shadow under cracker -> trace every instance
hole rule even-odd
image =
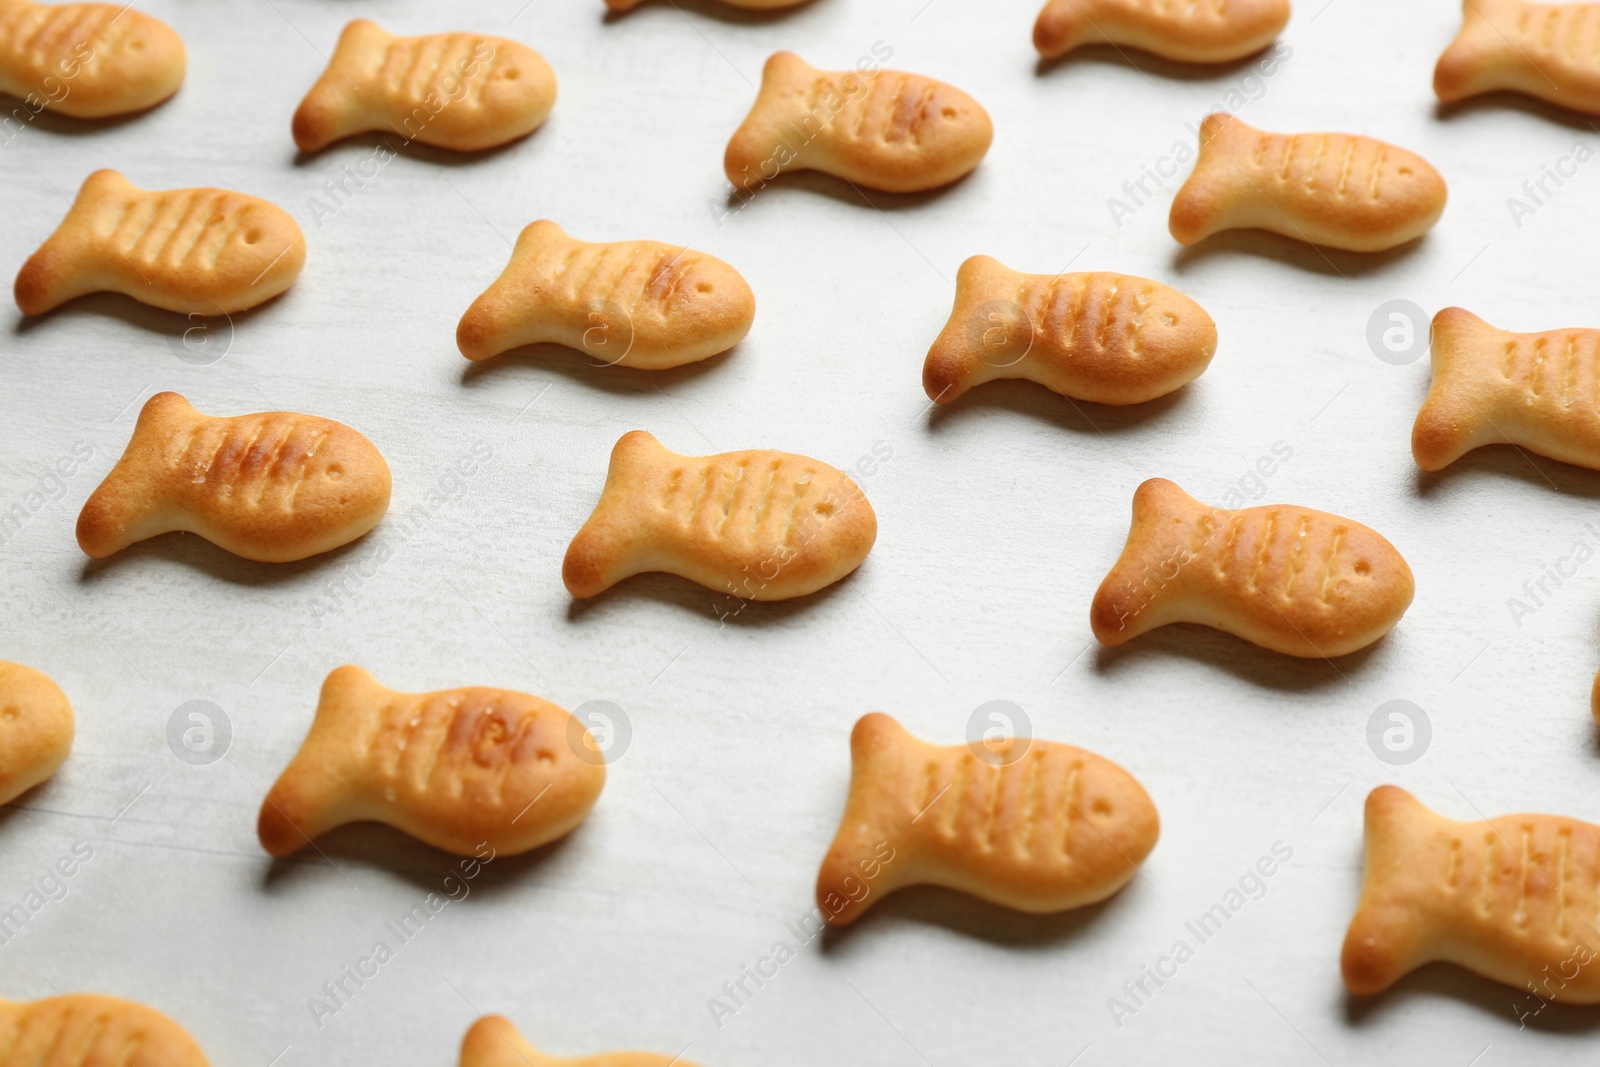
[[[1123,887],[1104,901],[1042,916],[1012,909],[956,890],[930,885],[917,885],[894,890],[850,925],[842,928],[828,926],[822,931],[821,950],[825,956],[842,951],[859,929],[910,923],[938,926],[974,939],[1021,950],[1046,952],[1081,936],[1107,912],[1117,907],[1132,885]]]
[[[1221,63],[1187,63],[1168,59],[1131,45],[1089,44],[1077,47],[1055,57],[1036,56],[1034,71],[1035,77],[1045,77],[1056,69],[1072,65],[1091,65],[1123,67],[1145,75],[1190,82],[1218,81],[1229,78],[1251,67],[1276,45],[1276,40],[1247,56]]]
[[[31,116],[22,126],[22,131],[34,126],[54,135],[75,136],[89,136],[102,132],[109,132],[138,121],[160,108],[176,97],[177,92],[141,110],[96,118],[76,118],[53,111],[48,107],[34,114],[23,98],[0,92],[0,118],[22,123],[16,113],[20,111]],[[0,148],[10,142],[0,142]]]
[[[1268,230],[1251,228],[1219,231],[1190,246],[1178,246],[1173,258],[1172,268],[1178,275],[1210,259],[1230,255],[1250,255],[1270,259],[1299,270],[1347,280],[1379,273],[1412,255],[1427,239],[1426,233],[1391,249],[1374,252],[1353,252],[1316,245]]]
[[[1530,95],[1508,89],[1493,91],[1450,103],[1436,101],[1434,108],[1434,118],[1446,122],[1465,118],[1481,113],[1515,111],[1565,127],[1575,132],[1595,133],[1595,118],[1578,111],[1560,106]]]
[[[762,26],[778,22],[790,17],[799,10],[812,7],[817,0],[802,0],[786,7],[767,9],[747,9],[734,7],[719,0],[672,0],[670,7],[732,25]],[[630,10],[620,11],[606,7],[601,20],[607,26],[624,20],[642,8],[657,7],[669,7],[665,2],[658,4],[646,0]]]
[[[1600,1005],[1570,1005],[1539,1000],[1532,994],[1478,975],[1460,966],[1435,961],[1409,973],[1385,991],[1369,996],[1344,995],[1343,1012],[1346,1022],[1356,1028],[1377,1025],[1412,1001],[1444,997],[1472,1006],[1487,1015],[1500,1017],[1512,1033],[1525,1027],[1545,1033],[1591,1036],[1600,1030]]]
[[[582,351],[554,343],[542,343],[520,346],[480,361],[462,360],[465,364],[460,375],[461,384],[467,386],[496,373],[509,373],[512,368],[536,368],[560,374],[585,386],[618,395],[637,396],[655,396],[658,389],[665,390],[697,379],[719,366],[739,349],[741,342],[721,353],[674,368],[655,370],[597,362]]]
[[[1430,472],[1414,467],[1413,488],[1418,495],[1425,498],[1448,492],[1452,482],[1471,482],[1484,475],[1515,480],[1546,492],[1552,489],[1566,495],[1588,500],[1600,500],[1600,472],[1539,455],[1522,446],[1492,444],[1473,449],[1439,471]]]
[[[1027,416],[1071,432],[1098,436],[1133,431],[1165,417],[1187,402],[1193,383],[1146,402],[1128,405],[1106,405],[1064,397],[1042,385],[1025,379],[1001,379],[978,385],[949,404],[933,404],[928,413],[927,422],[930,431],[937,431],[949,424],[987,417],[985,413],[1000,410]]]
[[[345,863],[381,871],[407,881],[421,893],[458,894],[460,903],[480,893],[494,895],[526,888],[526,883],[557,856],[573,834],[582,832],[581,826],[569,834],[530,851],[514,855],[496,855],[492,860],[461,856],[432,847],[385,823],[360,822],[343,825],[323,835],[288,857],[271,857],[260,878],[263,890],[291,889],[296,880],[307,878],[310,869]],[[461,865],[476,860],[480,867],[476,878],[467,879]],[[457,882],[469,888],[461,897]]]
[[[116,319],[154,335],[180,339],[191,330],[202,329],[224,335],[231,329],[236,330],[266,309],[284,300],[295,287],[294,286],[242,311],[212,315],[177,312],[146,304],[127,294],[108,291],[96,292],[73,298],[39,316],[18,315],[11,328],[14,335],[22,336],[42,328],[52,320],[72,314],[92,313]]]
[[[59,793],[66,787],[61,784],[56,773],[52,773],[50,777],[36,784],[0,807],[0,835],[5,832],[7,824],[31,813],[34,809],[47,810],[53,793]]]
[[[803,596],[771,601],[743,600],[730,593],[716,591],[685,578],[664,572],[647,572],[624,579],[593,597],[570,600],[566,614],[568,622],[581,622],[585,617],[618,600],[636,597],[674,606],[695,614],[701,614],[713,625],[778,626],[840,595],[865,565],[824,588]]]
[[[1281,692],[1302,693],[1344,684],[1352,674],[1359,672],[1383,642],[1384,637],[1357,651],[1329,659],[1292,656],[1267,649],[1225,632],[1196,623],[1177,623],[1159,627],[1117,646],[1096,645],[1093,669],[1103,675],[1134,668],[1142,659],[1181,658],[1217,669],[1256,685]]]
[[[981,164],[965,174],[942,186],[912,193],[893,193],[875,189],[814,169],[781,170],[774,178],[763,181],[752,189],[730,189],[725,197],[725,206],[729,215],[733,215],[776,190],[797,189],[829,197],[839,202],[886,213],[892,213],[916,209],[947,195],[969,180]]]
[[[253,561],[236,555],[196,534],[183,531],[173,531],[137,542],[101,559],[85,558],[77,580],[84,586],[92,585],[108,573],[137,561],[160,560],[191,567],[232,585],[248,587],[282,585],[325,568],[334,567],[346,555],[359,549],[367,540],[367,535],[331,550],[295,562],[277,563]]]
[[[553,114],[532,131],[506,142],[476,150],[460,150],[431,145],[415,139],[408,140],[395,130],[375,130],[352,134],[332,142],[312,152],[296,149],[289,160],[294,167],[303,168],[325,159],[336,164],[341,163],[340,156],[352,154],[352,150],[361,149],[360,158],[370,158],[379,147],[385,147],[395,156],[438,167],[462,168],[493,160],[535,138],[555,120]],[[370,183],[378,177],[381,171],[370,176],[357,175],[361,183]]]

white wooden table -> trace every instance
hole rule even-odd
[[[1431,66],[1459,23],[1452,0],[1300,2],[1269,77],[1253,62],[1201,73],[1104,50],[1040,69],[1029,42],[1035,0],[822,0],[781,17],[739,17],[706,0],[657,3],[608,22],[597,0],[489,0],[460,13],[416,2],[146,0],[186,38],[191,66],[180,96],[144,117],[89,129],[43,117],[0,147],[0,265],[12,272],[54,226],[87,173],[112,165],[146,188],[215,184],[269,197],[299,218],[310,244],[305,273],[286,297],[238,320],[201,362],[177,340],[185,323],[118,298],[90,297],[39,321],[1,323],[0,508],[27,512],[0,547],[5,656],[48,671],[73,699],[80,731],[68,765],[0,818],[0,909],[24,901],[62,855],[93,851],[0,950],[3,996],[96,990],[142,999],[181,1019],[220,1065],[448,1064],[473,1017],[500,1011],[551,1052],[650,1047],[711,1067],[1279,1062],[1491,1064],[1590,1060],[1600,1013],[1549,1007],[1519,1028],[1516,992],[1436,967],[1367,1005],[1345,1001],[1337,953],[1358,892],[1364,793],[1390,780],[1458,819],[1533,809],[1600,821],[1600,757],[1587,705],[1600,613],[1598,538],[1600,475],[1494,448],[1424,477],[1407,448],[1429,364],[1380,361],[1366,342],[1369,317],[1387,301],[1466,306],[1508,329],[1595,326],[1600,131],[1574,117],[1504,98],[1441,115],[1430,93]],[[1038,920],[930,889],[892,897],[852,931],[799,944],[794,935],[844,799],[851,723],[879,708],[930,740],[960,741],[973,708],[995,698],[1024,707],[1037,735],[1087,746],[1135,772],[1161,808],[1163,837],[1137,880],[1104,906]],[[442,887],[454,861],[380,827],[347,828],[291,862],[269,863],[253,834],[260,797],[304,736],[323,675],[349,661],[402,690],[489,683],[622,708],[632,735],[591,818],[565,842],[533,857],[497,861],[403,946],[385,926]],[[1216,503],[1231,489],[1367,521],[1397,544],[1417,574],[1417,601],[1390,638],[1338,663],[1292,661],[1207,630],[1174,628],[1107,652],[1091,642],[1088,600],[1122,544],[1133,487],[1159,474]],[[612,442],[635,427],[686,453],[773,446],[847,466],[880,455],[861,483],[881,519],[879,544],[856,577],[806,602],[744,608],[675,578],[644,577],[579,606],[561,588],[559,559],[598,494]],[[211,414],[284,407],[346,421],[379,444],[395,472],[394,510],[375,535],[346,552],[284,568],[244,563],[191,537],[166,537],[90,565],[72,539],[77,508],[121,452],[143,399],[174,388]],[[1075,406],[1027,382],[987,385],[949,410],[928,411],[919,365],[948,312],[958,263],[979,251],[1024,270],[1115,269],[1178,285],[1214,315],[1222,341],[1211,370],[1179,395],[1129,411]],[[753,333],[728,357],[656,376],[596,368],[553,348],[469,366],[453,348],[455,320],[505,264],[508,238],[539,216],[587,239],[653,238],[690,244],[735,264],[759,298]],[[1372,133],[1423,153],[1451,183],[1444,220],[1418,247],[1379,257],[1328,255],[1269,236],[1226,235],[1184,252],[1166,234],[1166,207],[1186,167],[1137,205],[1124,193],[1228,100],[1261,128]],[[998,132],[977,174],[938,195],[864,198],[832,179],[792,176],[727,215],[721,157],[771,51],[790,47],[820,66],[847,66],[883,41],[893,66],[948,79],[986,104]],[[370,137],[297,160],[288,121],[346,20],[360,14],[406,34],[469,27],[526,40],[558,71],[561,97],[545,129],[485,159],[410,149],[337,203],[324,188],[374,153]],[[1413,701],[1432,724],[1425,755],[1393,767],[1368,747],[1368,719],[1388,700]],[[168,744],[169,721],[188,728],[191,700],[221,708],[232,736],[220,760],[188,764]],[[1186,929],[1276,845],[1293,856],[1203,945]],[[723,990],[782,940],[799,953],[737,1004]],[[338,1003],[324,992],[382,939],[396,954]],[[1520,619],[1507,604],[1560,559],[1575,573]],[[1136,1003],[1123,991],[1182,940],[1193,955]],[[1522,185],[1559,166],[1572,174],[1534,205]]]

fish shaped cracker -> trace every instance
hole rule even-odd
[[[1430,341],[1433,381],[1413,426],[1412,451],[1423,470],[1439,471],[1475,448],[1498,443],[1514,444],[1551,458],[1593,469],[1600,467],[1600,329],[1570,329],[1521,334],[1498,329],[1463,308],[1443,308],[1433,319]]]
[[[1135,404],[1178,390],[1205,370],[1217,348],[1216,324],[1198,304],[1176,289],[1142,278],[1106,272],[1047,275],[1019,273],[984,255],[966,259],[957,273],[955,302],[950,319],[928,353],[923,368],[923,388],[934,401],[948,404],[976,385],[1001,378],[1026,378],[1070,398],[1109,404]]]
[[[438,849],[471,857],[484,845],[503,855],[523,853],[564,836],[584,820],[598,797],[606,778],[603,761],[580,755],[579,747],[593,742],[570,713],[538,697],[499,688],[469,687],[419,694],[400,693],[386,688],[359,666],[342,666],[329,674],[323,685],[313,724],[298,752],[264,798],[257,830],[264,849],[275,857],[288,856],[333,828],[358,821],[380,821]]]
[[[1600,826],[1553,815],[1521,814],[1474,822],[1458,822],[1434,813],[1402,788],[1386,784],[1373,790],[1366,799],[1364,876],[1359,903],[1342,947],[1341,967],[1346,988],[1356,996],[1379,993],[1416,968],[1435,961],[1450,962],[1548,1001],[1582,1004],[1600,1003],[1600,965],[1593,965],[1600,943],[1595,921],[1600,911]]]
[[[728,179],[738,189],[750,189],[772,180],[781,172],[812,169],[885,192],[908,193],[945,186],[973,170],[987,152],[994,133],[988,113],[968,94],[930,77],[888,70],[821,71],[791,52],[778,52],[768,59],[755,105],[726,148],[724,164]]]
[[[749,332],[755,313],[754,295],[740,273],[720,259],[685,247],[643,240],[596,244],[571,238],[552,220],[532,222],[520,234],[509,263],[497,280],[468,308],[457,328],[457,346],[467,359],[482,360],[518,346],[548,341],[574,348],[606,364],[663,370],[707,358],[733,347]]]
[[[1155,628],[1178,622],[1198,623],[1228,632],[1266,648],[1296,656],[1325,658],[1347,654],[1375,642],[1392,628],[1412,601],[1415,580],[1403,557],[1385,538],[1362,524],[1324,512],[1290,505],[1270,505],[1231,511],[1205,506],[1166,479],[1150,479],[1139,486],[1133,499],[1133,518],[1123,552],[1095,594],[1089,619],[1096,638],[1104,645],[1119,645]]]
[[[51,776],[67,758],[74,738],[75,720],[70,702],[57,684],[43,673],[17,663],[0,661],[0,805],[7,804]]]
[[[1256,53],[1271,44],[1287,23],[1291,12],[1288,0],[1048,0],[1034,26],[1034,44],[1041,54],[1051,59],[1081,46],[1099,44],[1128,45],[1176,62],[1216,64],[1229,62]]]
[[[1600,3],[1532,3],[1521,0],[1465,0],[1463,28],[1436,63],[1433,82],[1439,100],[1453,102],[1493,91],[1506,90],[1522,93],[1564,107],[1592,114],[1600,113],[1600,60],[1593,27],[1600,23]]]
[[[1445,206],[1448,190],[1439,172],[1415,153],[1370,137],[1338,133],[1272,134],[1255,129],[1230,115],[1217,112],[1203,121],[1196,167],[1176,195],[1169,214],[1169,231],[1180,244],[1192,245],[1219,231],[1259,228],[1318,246],[1371,253],[1396,247],[1423,235],[1437,222]]]
[[[391,488],[390,469],[373,444],[355,430],[331,420],[288,412],[267,412],[231,417],[211,417],[198,412],[179,393],[163,392],[145,402],[124,455],[84,505],[77,522],[77,539],[84,552],[94,558],[106,557],[138,541],[172,531],[191,531],[241,557],[262,562],[290,562],[330,550],[359,538],[375,526],[387,510]]]
[[[550,1056],[535,1049],[526,1041],[509,1020],[501,1016],[491,1015],[479,1018],[465,1034],[460,1053],[459,1067],[696,1067],[680,1057],[646,1052],[616,1052],[570,1058]]]
[[[15,302],[26,315],[39,316],[76,297],[103,291],[121,293],[155,307],[197,316],[227,314],[253,307],[287,290],[299,276],[306,253],[303,231],[285,211],[262,199],[221,189],[199,188],[154,192],[137,188],[115,170],[99,170],[88,176],[62,224],[22,266],[14,285]]]
[[[457,151],[477,151],[504,144],[529,134],[544,122],[556,101],[556,75],[541,55],[520,42],[484,34],[450,33],[410,37],[392,35],[370,20],[358,19],[345,26],[328,67],[295,111],[292,127],[295,142],[303,152],[316,152],[336,141],[371,130],[392,133],[413,141]]]
[[[181,85],[186,71],[186,53],[181,39],[167,24],[126,4],[94,3],[39,4],[28,0],[0,0],[0,93],[21,98],[30,112],[44,110],[78,119],[97,119],[145,110],[171,97]]]
[[[26,1002],[0,1001],[0,1063],[10,1067],[208,1067],[208,1059],[193,1038],[173,1020],[148,1006],[113,997],[89,994],[73,994]]]
[[[1086,750],[1059,743],[1017,738],[983,748],[984,758],[970,745],[938,746],[916,739],[886,713],[871,713],[858,721],[851,735],[852,774],[848,798],[838,832],[821,865],[815,892],[825,920],[835,926],[849,925],[892,890],[913,885],[940,885],[1032,914],[1052,913],[1095,903],[1114,894],[1133,877],[1159,836],[1159,816],[1145,789],[1121,767]]]
[[[569,546],[563,564],[563,581],[574,598],[592,597],[633,574],[666,571],[747,600],[781,600],[810,594],[846,576],[864,561],[877,536],[876,516],[860,489],[842,471],[807,457],[770,450],[749,450],[702,457],[683,456],[668,450],[646,431],[625,434],[614,447],[599,504]]]

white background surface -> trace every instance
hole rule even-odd
[[[1457,819],[1533,809],[1600,821],[1599,754],[1586,700],[1596,656],[1600,561],[1589,561],[1519,627],[1506,602],[1587,534],[1600,476],[1498,447],[1425,477],[1407,448],[1428,365],[1388,366],[1366,347],[1367,316],[1386,299],[1466,306],[1508,329],[1594,326],[1598,163],[1590,162],[1518,228],[1505,200],[1598,133],[1582,120],[1505,97],[1443,115],[1430,94],[1431,67],[1460,19],[1450,0],[1299,3],[1285,37],[1293,53],[1269,79],[1247,82],[1250,64],[1201,73],[1104,50],[1040,70],[1030,45],[1034,0],[823,0],[779,17],[743,17],[699,0],[607,20],[594,0],[494,0],[457,13],[430,3],[148,0],[188,43],[188,81],[166,107],[98,127],[42,118],[0,149],[0,263],[14,271],[55,226],[87,173],[111,165],[148,189],[215,184],[268,197],[298,217],[310,243],[305,273],[286,297],[239,319],[224,359],[191,367],[168,344],[187,324],[119,297],[90,297],[37,322],[4,323],[0,510],[18,502],[80,440],[94,456],[1,550],[5,656],[46,670],[72,697],[80,732],[58,776],[0,815],[0,907],[17,902],[78,840],[95,856],[0,954],[4,996],[95,990],[143,999],[182,1020],[219,1065],[453,1064],[460,1035],[479,1012],[502,1011],[551,1052],[650,1047],[711,1067],[1016,1063],[1279,1062],[1501,1064],[1589,1059],[1600,1013],[1552,1006],[1518,1030],[1516,992],[1437,966],[1365,1005],[1344,998],[1337,953],[1359,889],[1362,797],[1392,780]],[[1040,736],[1084,745],[1131,769],[1160,807],[1163,837],[1138,878],[1105,906],[1039,920],[932,889],[897,894],[844,935],[813,943],[719,1029],[706,1003],[811,908],[814,875],[844,802],[850,725],[866,710],[887,709],[926,739],[957,743],[973,708],[997,697],[1022,705]],[[347,828],[291,862],[271,864],[253,835],[259,799],[304,736],[324,674],[351,660],[403,691],[488,683],[533,691],[570,708],[601,698],[625,708],[634,736],[589,820],[562,845],[492,867],[319,1030],[306,1003],[450,871],[452,860],[380,827]],[[1171,627],[1111,653],[1092,646],[1087,604],[1123,541],[1133,487],[1160,474],[1217,503],[1279,441],[1294,449],[1260,497],[1328,509],[1374,525],[1414,567],[1417,601],[1387,640],[1336,663],[1294,661],[1200,628]],[[167,536],[90,565],[72,539],[76,510],[123,449],[140,402],[173,388],[213,415],[281,407],[347,421],[379,445],[396,475],[388,560],[340,612],[316,617],[329,586],[363,565],[376,541],[296,566],[251,565],[189,536]],[[723,598],[673,577],[645,576],[576,607],[560,585],[560,555],[596,499],[613,440],[638,427],[685,453],[774,446],[848,467],[882,441],[894,457],[861,482],[881,521],[878,546],[855,577],[806,601],[751,607],[722,624]],[[1178,395],[1134,409],[1079,408],[1031,383],[994,383],[931,415],[919,385],[922,357],[947,315],[959,262],[980,251],[1022,270],[1115,269],[1174,283],[1210,310],[1222,338],[1211,370]],[[1181,253],[1164,228],[1172,188],[1116,228],[1105,203],[1234,87],[1255,93],[1240,116],[1269,130],[1372,133],[1423,153],[1451,183],[1444,220],[1419,246],[1376,258],[1322,253],[1267,235],[1226,235]],[[540,216],[592,241],[647,237],[690,244],[735,264],[758,294],[754,331],[730,356],[664,375],[597,369],[556,348],[467,365],[452,345],[456,318],[505,265],[508,238]],[[790,47],[821,67],[846,67],[880,40],[895,50],[890,65],[948,79],[984,102],[997,126],[994,147],[973,177],[935,196],[863,198],[830,178],[790,176],[717,225],[723,145],[750,105],[766,55]],[[411,148],[319,228],[308,202],[339,169],[371,155],[371,137],[298,160],[288,120],[346,21],[364,14],[403,34],[472,28],[528,41],[556,68],[561,99],[532,138],[477,159]],[[1116,1028],[1106,1005],[1279,840],[1294,857],[1150,1002]],[[1380,763],[1365,740],[1368,716],[1389,699],[1414,700],[1432,718],[1432,748],[1408,768]],[[209,767],[180,763],[164,740],[169,715],[199,698],[231,717],[233,747]],[[404,541],[397,523],[480,440],[495,455]]]

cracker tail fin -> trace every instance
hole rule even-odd
[[[128,444],[121,458],[84,504],[76,523],[76,537],[81,549],[92,558],[105,558],[136,542],[181,528],[173,521],[156,486],[166,466],[167,443],[175,432],[207,419],[176,392],[163,392],[150,397],[141,411]]]
[[[1434,70],[1433,85],[1437,97],[1448,104],[1498,87],[1492,77],[1509,53],[1514,62],[1526,62],[1510,42],[1514,37],[1517,12],[1523,5],[1522,0],[1464,0],[1462,28],[1440,57]]]
[[[1033,31],[1033,42],[1038,52],[1045,58],[1056,58],[1082,45],[1103,39],[1080,7],[1090,0],[1049,0],[1038,16]]]
[[[328,805],[314,778],[300,769],[298,756],[279,777],[265,797],[258,816],[258,837],[264,850],[275,858],[288,857],[337,825],[328,814]]]
[[[1355,996],[1378,994],[1425,961],[1422,947],[1428,935],[1427,916],[1418,914],[1418,904],[1410,897],[1417,867],[1431,864],[1433,824],[1442,820],[1408,792],[1396,786],[1383,785],[1370,792],[1365,805],[1364,879],[1358,906],[1347,931],[1341,954],[1341,969],[1346,989]]]
[[[896,761],[914,740],[892,716],[876,711],[858,720],[851,734],[851,783],[844,813],[835,836],[821,864],[816,885],[816,897],[821,914],[829,926],[848,926],[886,895],[907,882],[911,850],[903,828],[881,825],[874,813],[887,803],[892,804],[899,798],[883,795],[882,790],[899,779],[896,775],[879,771],[879,764]]]
[[[365,109],[357,88],[342,71],[360,69],[359,55],[393,40],[393,36],[369,19],[355,19],[342,31],[329,65],[298,106],[292,120],[292,135],[301,152],[316,152],[334,142],[362,131],[366,124]]]
[[[1175,195],[1169,214],[1169,232],[1181,245],[1192,245],[1221,230],[1228,228],[1230,216],[1240,193],[1231,175],[1233,146],[1237,141],[1261,136],[1261,132],[1225,112],[1217,112],[1208,116],[1201,124],[1197,159],[1193,171]]]
[[[497,1015],[486,1015],[478,1019],[465,1034],[460,1050],[459,1067],[544,1067],[552,1062],[526,1042],[510,1019]]]
[[[651,568],[635,554],[639,540],[633,495],[641,473],[662,458],[675,456],[647,431],[634,430],[621,437],[612,450],[606,481],[595,509],[569,545],[562,566],[563,583],[573,597],[583,599],[597,595],[623,579]]]
[[[1034,341],[1034,328],[1021,307],[1001,294],[1014,291],[1021,276],[991,257],[979,255],[963,261],[957,275],[955,301],[949,319],[927,354],[922,374],[925,393],[936,403],[949,404],[978,384],[1008,375],[1007,370],[1023,361]]]
[[[546,219],[530,223],[519,234],[509,263],[491,285],[475,299],[459,321],[456,333],[458,349],[468,360],[481,361],[520,346],[559,338],[539,316],[529,316],[526,306],[531,295],[536,292],[542,279],[531,275],[538,250],[552,246],[578,244],[557,223]]]
[[[1216,516],[1211,531],[1225,523],[1227,512],[1208,508],[1169,480],[1157,478],[1144,481],[1134,494],[1129,532],[1122,553],[1097,590],[1091,605],[1090,623],[1097,641],[1112,647],[1174,620],[1166,609],[1164,593],[1181,580],[1182,569],[1195,551],[1187,535],[1210,513]]]
[[[781,51],[770,56],[763,69],[763,80],[752,108],[731,138],[725,151],[724,164],[726,177],[738,189],[750,189],[774,179],[780,171],[792,165],[807,141],[831,121],[834,114],[825,110],[815,116],[790,115],[784,98],[814,78],[818,71],[793,52]]]
[[[65,302],[102,289],[102,273],[98,261],[107,253],[116,254],[108,241],[109,235],[100,233],[93,223],[97,202],[139,191],[120,173],[111,169],[101,169],[88,175],[61,224],[25,262],[14,281],[14,299],[20,310],[29,317],[42,316]]]
[[[359,749],[362,718],[351,711],[384,702],[395,695],[359,666],[347,665],[333,670],[323,682],[313,723],[300,748],[264,798],[258,820],[258,836],[264,849],[275,858],[291,855],[317,837],[350,819],[341,807],[348,794],[351,771],[343,759],[354,741]]]
[[[1441,310],[1432,320],[1430,343],[1432,383],[1412,429],[1412,452],[1417,463],[1425,471],[1439,471],[1477,447],[1505,440],[1471,395],[1473,374],[1467,369],[1500,343],[1502,332],[1470,312],[1456,306]]]

